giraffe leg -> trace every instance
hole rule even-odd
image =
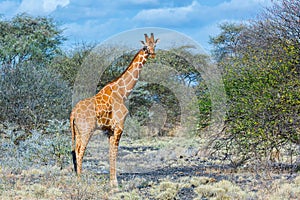
[[[82,142],[78,143],[80,144],[76,143],[76,154],[77,170],[77,175],[79,176],[81,175],[82,167],[82,162],[83,156],[85,149],[83,145],[80,143]]]
[[[116,173],[116,162],[118,151],[119,142],[121,137],[122,131],[122,129],[121,128],[117,128],[114,130],[114,134],[109,137],[110,148],[109,151],[110,170],[110,184],[112,188],[116,188],[118,185]]]
[[[86,149],[86,145],[83,145],[79,147],[77,153],[77,173],[79,176],[82,172],[82,165],[84,153]]]
[[[76,147],[75,152],[76,154],[77,174],[79,177],[82,172],[82,164],[85,151],[88,144],[88,142],[92,134],[91,131],[88,131],[88,133],[84,134],[83,133],[84,137],[79,139],[76,142]]]

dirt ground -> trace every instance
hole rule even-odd
[[[275,166],[267,170],[257,170],[251,167],[246,167],[242,169],[236,169],[226,161],[214,160],[214,158],[207,156],[205,152],[201,152],[201,140],[190,140],[186,138],[175,138],[171,137],[159,138],[151,138],[133,141],[129,138],[124,137],[120,144],[118,159],[118,180],[121,185],[126,185],[134,183],[127,191],[125,186],[123,191],[127,192],[134,188],[138,190],[138,193],[147,198],[151,196],[151,187],[165,181],[176,183],[185,183],[194,178],[204,178],[207,183],[216,183],[225,180],[235,184],[243,191],[247,193],[253,193],[247,199],[260,199],[260,193],[271,192],[277,183],[288,183],[293,181],[299,175],[288,167],[273,165]],[[108,159],[108,142],[106,137],[100,134],[96,134],[93,138],[89,145],[88,153],[86,154],[84,167],[86,172],[92,172],[100,174],[107,174],[107,179],[109,170]],[[194,190],[197,186],[192,183],[178,188],[177,194],[174,199],[194,199],[199,196]],[[200,199],[207,199],[205,197]]]
[[[54,165],[33,166],[27,166],[22,170],[15,170],[14,166],[8,167],[0,167],[0,199],[54,199],[60,200],[71,199],[75,200],[88,199],[162,199],[180,199],[184,200],[195,199],[271,199],[297,199],[300,195],[300,175],[287,166],[280,166],[269,168],[264,170],[249,166],[236,169],[226,160],[221,160],[210,156],[201,148],[206,142],[200,138],[154,137],[135,140],[125,136],[121,140],[119,150],[117,169],[117,174],[119,185],[119,191],[112,193],[109,186],[108,140],[106,136],[101,134],[94,134],[88,146],[83,165],[83,174],[80,180],[75,176],[71,163],[66,164],[62,169]],[[1,158],[0,162],[6,162],[5,158]]]

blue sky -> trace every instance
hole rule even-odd
[[[34,16],[49,16],[54,18],[61,26],[65,30],[64,33],[68,40],[68,44],[80,43],[85,42],[90,43],[100,43],[110,37],[121,32],[137,28],[150,27],[157,27],[171,29],[187,35],[200,44],[205,50],[209,50],[209,36],[213,36],[219,33],[218,25],[223,22],[228,21],[234,22],[252,19],[265,7],[270,6],[272,0],[170,0],[107,0],[4,0],[0,0],[0,12],[5,18],[9,18],[18,13],[25,12]]]

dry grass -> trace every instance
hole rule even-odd
[[[154,196],[155,199],[160,200],[171,200],[176,199],[177,196],[179,191],[179,184],[175,182],[167,181],[163,181],[151,188],[150,192],[152,196]]]
[[[31,169],[20,174],[11,174],[9,169],[1,168],[0,199],[23,199],[59,199],[63,200],[72,199],[126,199],[124,200],[153,199],[163,200],[170,199],[186,199],[180,196],[180,191],[189,188],[192,193],[191,196],[194,199],[270,199],[297,199],[300,195],[300,177],[299,175],[293,180],[282,179],[272,182],[268,189],[262,185],[260,190],[253,192],[250,186],[244,185],[243,188],[235,183],[227,180],[221,180],[217,181],[213,178],[202,176],[185,176],[175,179],[171,176],[165,178],[154,182],[148,179],[141,177],[137,177],[132,179],[120,181],[120,192],[113,194],[110,193],[108,185],[109,180],[107,176],[87,173],[83,176],[81,180],[77,179],[70,170],[60,170],[56,167],[52,168]]]
[[[106,183],[107,179],[106,177],[93,175],[83,176],[80,181],[68,170],[61,170],[54,167],[52,168],[31,169],[25,172],[27,173],[15,174],[10,174],[9,169],[2,169],[1,173],[0,194],[0,199],[61,199],[104,199],[108,197],[109,191]]]
[[[265,171],[259,172],[245,169],[235,170],[227,166],[228,162],[209,157],[199,151],[205,144],[205,140],[198,138],[166,137],[160,138],[149,138],[133,140],[128,137],[123,137],[120,146],[120,152],[118,160],[119,193],[110,193],[108,171],[109,171],[107,138],[98,134],[91,139],[84,161],[82,178],[78,180],[73,171],[70,161],[64,164],[62,171],[56,163],[46,165],[35,160],[32,166],[29,161],[23,162],[19,160],[2,156],[0,160],[0,199],[24,200],[39,199],[61,200],[102,199],[123,199],[127,200],[150,199],[224,199],[270,199],[297,199],[300,195],[300,174],[292,174],[282,171],[269,172],[264,175]],[[2,137],[2,144],[4,144],[3,140],[10,139]],[[13,155],[13,148],[11,154],[3,155]]]

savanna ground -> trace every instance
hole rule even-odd
[[[112,194],[109,188],[108,142],[106,136],[100,132],[96,132],[89,144],[84,160],[82,177],[79,181],[73,171],[70,157],[68,153],[70,149],[70,135],[56,133],[55,137],[59,141],[54,141],[49,137],[35,131],[23,142],[20,138],[25,133],[14,127],[8,127],[7,123],[1,127],[1,138],[0,199],[7,199],[132,199],[239,199],[297,199],[300,195],[300,175],[288,163],[288,157],[282,152],[279,160],[273,162],[269,161],[234,168],[228,159],[223,159],[208,153],[207,144],[207,139],[195,137],[190,138],[177,136],[169,137],[144,137],[140,139],[134,139],[129,135],[125,134],[121,141],[118,159],[118,172],[119,192]],[[67,123],[61,125],[67,132]]]

